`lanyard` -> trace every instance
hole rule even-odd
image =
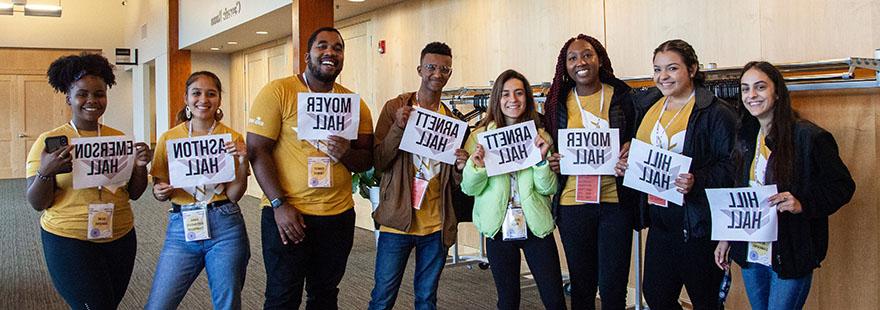
[[[207,185],[198,185],[194,187],[194,192],[191,194],[196,201],[200,201],[195,193],[199,192],[202,194],[202,198],[207,198],[207,189]],[[188,137],[191,138],[193,137],[192,121],[187,122],[188,133]],[[212,135],[217,123],[215,119],[209,130],[207,135]],[[208,198],[206,201],[211,199]]]
[[[663,125],[664,132],[667,132],[668,128],[671,124],[684,109],[689,101],[695,96],[695,91],[691,93],[691,94],[685,102],[683,106],[679,109],[667,123],[664,127]],[[664,114],[668,105],[668,101],[669,97],[667,96],[664,101],[663,105],[655,125],[659,124],[663,114]]]
[[[414,157],[419,161],[418,168],[418,173],[426,178],[428,170],[431,170],[431,178],[435,173],[433,168],[439,166],[440,162],[436,161],[417,155],[413,154]],[[418,91],[415,94],[415,107],[421,107],[418,95]],[[443,106],[442,102],[439,103],[436,111],[431,111],[434,112],[439,113]]]
[[[188,137],[191,138],[193,137],[192,121],[189,121],[187,125],[188,131]],[[209,130],[207,135],[211,135],[216,127],[217,121],[215,120]]]
[[[508,208],[519,208],[520,206],[518,191],[518,186],[517,175],[516,177],[517,171],[508,174],[510,181],[510,188],[511,192],[509,200]]]
[[[586,128],[588,121],[585,111],[582,105],[576,90],[576,87],[572,87],[572,91],[577,103],[581,114],[583,126]],[[604,84],[600,83],[601,86],[600,91],[600,107],[599,112],[600,116],[603,112],[604,108],[605,95],[604,90]]]
[[[72,118],[69,123],[69,124],[72,128],[78,137],[80,138],[82,137],[75,124]],[[100,201],[102,201],[102,194],[103,186],[97,186],[99,202]],[[101,135],[101,128],[103,126],[99,123],[97,127],[97,132],[99,138]]]
[[[315,146],[318,151],[321,152],[321,145],[327,143],[320,140],[309,140],[309,142]],[[305,72],[301,74],[303,75],[302,76],[309,93],[313,93],[313,92],[309,84],[308,78],[306,73]],[[332,87],[330,93],[333,93]],[[334,160],[335,162],[335,157]]]
[[[761,150],[763,146],[762,139],[763,132],[760,129],[756,139],[755,156],[753,160],[755,167],[753,172],[755,176],[755,182],[759,185],[765,185],[766,171],[766,163],[763,170],[765,170],[762,174],[761,180],[758,179],[758,170],[762,168],[758,166],[758,160],[761,154]]]

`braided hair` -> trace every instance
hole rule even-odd
[[[547,95],[547,99],[544,106],[543,124],[546,130],[551,133],[554,141],[557,139],[558,123],[558,105],[565,105],[568,99],[571,89],[575,87],[575,83],[572,77],[568,76],[566,62],[566,58],[569,46],[576,40],[583,40],[590,44],[596,52],[600,64],[599,71],[599,80],[603,83],[608,83],[615,78],[612,65],[606,49],[596,38],[582,34],[569,39],[563,46],[560,51],[557,61],[554,77],[550,88]]]
[[[84,52],[79,55],[75,55],[63,56],[52,62],[47,71],[47,75],[50,85],[54,88],[56,92],[67,94],[74,83],[87,75],[92,75],[101,78],[109,88],[116,84],[113,66],[106,58],[98,54]]]

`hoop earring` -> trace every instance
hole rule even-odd
[[[192,119],[193,115],[191,110],[187,105],[185,108],[185,115],[187,120]]]

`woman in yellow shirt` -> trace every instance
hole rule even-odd
[[[690,170],[680,174],[673,182],[678,191],[685,196],[682,206],[647,194],[640,194],[640,208],[649,221],[641,224],[650,227],[645,252],[644,294],[648,305],[653,309],[682,309],[678,301],[682,286],[686,288],[694,309],[718,309],[718,293],[723,273],[714,266],[714,250],[717,243],[710,240],[711,220],[709,207],[704,188],[730,188],[734,183],[734,162],[732,156],[735,140],[736,119],[732,108],[704,86],[705,74],[699,70],[698,58],[692,46],[683,40],[674,39],[664,42],[655,49],[653,61],[655,87],[639,95],[634,101],[637,123],[636,139],[691,158]],[[618,165],[618,174],[622,175],[627,165],[624,159]]]
[[[74,138],[106,136],[125,136],[122,132],[99,123],[107,107],[107,89],[116,83],[112,65],[99,54],[84,54],[60,57],[50,65],[47,73],[50,85],[57,91],[64,93],[72,115],[71,121],[40,135],[31,148],[27,160],[27,199],[34,209],[41,212],[41,237],[46,264],[54,286],[72,309],[115,309],[125,294],[133,268],[136,251],[136,239],[129,199],[138,199],[147,186],[147,165],[150,161],[150,148],[143,142],[135,143],[131,149],[135,158],[130,178],[120,184],[108,184],[104,186],[77,189],[73,187],[72,158],[73,145],[65,145],[46,151],[46,142],[54,147],[62,144],[57,141],[70,141]]]
[[[222,87],[219,78],[211,72],[201,71],[191,74],[186,83],[185,108],[177,115],[181,123],[163,134],[158,141],[151,171],[154,179],[153,192],[156,199],[162,201],[172,200],[164,246],[158,261],[146,309],[176,309],[190,286],[204,268],[207,272],[214,309],[241,309],[240,294],[244,283],[246,268],[250,255],[249,244],[244,221],[237,203],[246,191],[248,171],[247,150],[241,135],[220,122],[223,114],[220,108]],[[224,151],[233,155],[234,161],[235,177],[233,181],[220,184],[202,184],[192,187],[174,188],[170,185],[169,164],[167,157],[166,142],[170,140],[221,134],[230,134],[233,140],[225,142]],[[196,237],[206,232],[207,236]]]

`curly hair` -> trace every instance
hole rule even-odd
[[[584,34],[580,34],[565,42],[558,55],[555,74],[544,105],[543,123],[547,131],[556,139],[558,127],[558,105],[565,105],[571,90],[575,85],[573,78],[567,75],[566,56],[570,45],[576,40],[581,40],[585,41],[591,45],[595,51],[600,62],[599,75],[599,82],[608,83],[615,78],[612,65],[606,49],[596,38]]]
[[[452,57],[452,52],[450,47],[446,44],[442,42],[431,42],[424,47],[421,52],[421,56],[420,60],[424,59],[425,55],[430,53],[433,54],[443,55],[447,56]]]
[[[113,66],[106,58],[98,54],[84,52],[79,55],[62,56],[51,63],[47,72],[49,83],[57,92],[67,94],[73,84],[86,75],[92,75],[101,78],[109,88],[116,84]]]

